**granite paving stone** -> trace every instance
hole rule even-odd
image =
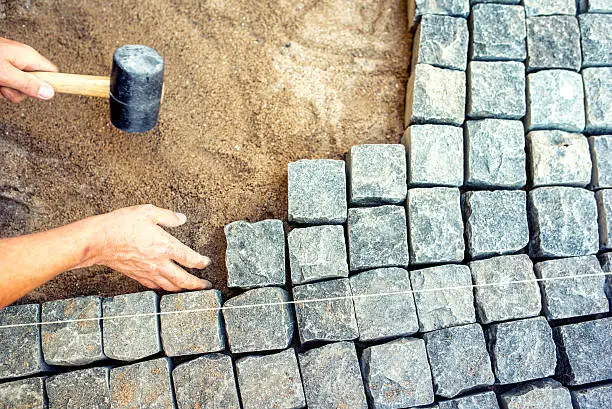
[[[492,255],[512,253],[519,251],[529,243],[529,230],[526,211],[526,193],[522,191],[494,190],[496,191],[471,191],[464,194],[465,205],[464,209],[466,218],[466,237],[469,252],[474,259]]]
[[[286,349],[292,343],[295,324],[292,310],[290,304],[282,304],[290,301],[289,293],[285,290],[277,287],[268,287],[250,290],[225,302],[223,315],[225,320],[225,326],[230,350],[234,353],[240,353]],[[273,305],[261,305],[263,304],[275,304]]]
[[[225,226],[225,234],[227,242],[226,259],[228,288],[236,287],[246,289],[265,286],[284,285],[286,281],[285,264],[285,238],[282,220],[266,220],[254,223],[242,221],[233,222]]]
[[[528,130],[555,129],[571,132],[583,132],[585,125],[584,91],[581,74],[571,71],[554,69],[536,72],[527,75],[527,109],[526,124]]]
[[[359,331],[356,319],[349,279],[336,279],[323,282],[300,285],[293,288],[296,317],[300,340],[302,344],[318,341],[331,341],[352,340],[359,337]],[[337,297],[348,297],[326,301],[308,302],[308,300],[317,300]]]
[[[611,303],[612,304],[612,274],[612,258],[612,252],[608,252],[600,255],[599,258],[600,262],[603,272],[607,274],[606,276],[606,286],[605,291]],[[612,311],[612,306],[610,308]]]
[[[489,4],[477,4],[473,6],[470,18],[470,25],[472,32],[472,39],[471,56],[472,60],[506,60],[523,61],[526,56],[526,48],[525,41],[526,37],[525,18],[525,12],[523,7],[519,5]]]
[[[469,0],[416,0],[407,2],[408,10],[408,17],[409,27],[411,27],[417,23],[423,15],[444,15],[466,17],[469,15],[470,9],[470,5]]]
[[[472,282],[469,268],[467,266],[451,264],[410,271],[410,277],[413,290],[419,323],[420,332],[426,332],[475,322],[474,298],[471,286]],[[449,289],[449,287],[463,287],[455,289]]]
[[[580,13],[612,13],[612,2],[609,0],[579,0]]]
[[[467,66],[468,45],[469,37],[467,19],[440,15],[425,15],[422,18],[413,39],[413,58],[414,64],[418,63],[427,64],[439,67],[460,70],[465,70]]]
[[[596,382],[612,380],[612,361],[609,354],[612,349],[612,317],[579,323],[560,326],[554,329],[555,339],[559,347],[560,361],[557,370],[557,375],[567,385],[579,385]]]
[[[387,295],[375,297],[354,298],[354,306],[359,332],[359,340],[363,342],[380,340],[393,337],[410,335],[418,331],[418,320],[408,271],[400,268],[383,268],[359,273],[350,277],[350,285],[352,294],[356,297],[364,295],[372,295],[390,293],[399,293],[394,295]]]
[[[477,286],[474,290],[475,303],[478,321],[484,324],[514,319],[525,318],[539,315],[542,308],[540,290],[534,272],[532,262],[526,254],[500,256],[482,260],[472,261],[470,265],[473,283]],[[524,282],[527,280],[535,280],[532,282]]]
[[[529,208],[532,231],[531,254],[535,257],[562,257],[595,254],[598,250],[599,244],[596,201],[594,193],[584,189],[571,187],[540,187],[529,192]]]
[[[47,409],[44,394],[43,378],[28,378],[0,384],[0,409]]]
[[[525,67],[522,62],[508,61],[496,61],[492,62],[478,61],[471,61],[468,68],[468,86],[469,90],[467,108],[468,117],[477,119],[483,118],[519,119],[524,116],[526,111],[525,92]]]
[[[524,128],[522,122],[517,120],[491,119],[467,121],[465,131],[466,154],[465,179],[467,185],[482,188],[494,187],[513,188],[520,188],[525,186],[526,180],[525,162],[526,163]]]
[[[523,0],[526,16],[529,17],[547,15],[576,15],[577,12],[575,0]]]
[[[493,384],[495,380],[491,367],[490,359],[486,347],[484,335],[481,327],[477,324],[469,324],[469,325],[453,327],[430,332],[423,335],[426,343],[427,352],[432,372],[435,394],[442,397],[451,398],[476,388],[489,386]]]
[[[102,321],[103,333],[103,348],[106,356],[113,359],[125,361],[133,361],[153,355],[161,351],[161,345],[159,333],[159,321],[157,315],[139,316],[128,318],[109,318],[137,314],[156,314],[158,310],[158,295],[152,291],[146,291],[130,294],[126,294],[104,299],[102,303],[102,315],[106,318]]]
[[[298,358],[301,372],[306,400],[309,409],[325,409],[334,408],[367,409],[368,405],[366,399],[362,377],[355,347],[352,342],[339,342],[326,345],[298,354]]]
[[[50,365],[65,366],[75,366],[88,364],[106,358],[103,353],[101,323],[99,319],[101,315],[101,297],[89,296],[47,302],[42,304],[41,322],[60,321],[82,319],[94,319],[89,321],[58,323],[41,326],[42,351],[45,362]]]
[[[288,164],[288,217],[290,223],[305,224],[341,224],[346,221],[347,213],[346,174],[344,161],[324,159],[300,160]]]
[[[105,367],[94,367],[91,368],[60,374],[45,379],[45,388],[48,399],[48,405],[49,409],[79,409],[83,408],[96,409],[106,409],[110,408],[109,374],[109,368]]]
[[[588,138],[592,156],[593,166],[592,185],[597,188],[612,188],[612,135],[603,135],[601,136],[593,136]]]
[[[406,129],[402,141],[408,150],[408,182],[410,186],[441,186],[458,187],[462,185],[464,176],[463,171],[464,153],[463,132],[462,128],[452,126],[428,124],[424,125],[412,125]]]
[[[361,363],[367,393],[372,409],[397,409],[409,406],[431,404],[434,400],[434,395],[431,372],[427,358],[425,343],[422,339],[412,338],[401,338],[384,344],[372,346],[365,349],[362,354]]]
[[[158,409],[174,409],[173,393],[170,376],[171,362],[169,358],[159,358],[154,360],[144,361],[126,366],[115,367],[110,370],[110,393],[111,409],[135,409],[139,408]]]
[[[399,144],[365,144],[352,147],[347,155],[347,166],[349,174],[349,192],[351,205],[360,206],[367,206],[385,204],[397,204],[403,202],[406,197],[406,182],[407,178],[406,171],[406,151],[404,146]]]
[[[553,320],[603,313],[610,311],[605,291],[606,280],[596,255],[586,256],[543,261],[535,264],[536,275],[543,280],[540,284],[543,298],[543,310],[548,319]],[[587,277],[578,277],[582,275],[596,275]],[[560,277],[575,277],[564,279],[557,279]]]
[[[612,249],[612,189],[606,189],[596,192],[596,198],[598,206],[599,222],[600,248],[609,250]]]
[[[513,389],[500,395],[500,401],[503,409],[572,409],[572,405],[570,393],[562,384],[552,379],[547,378],[526,384]]]
[[[494,392],[488,391],[446,401],[439,402],[439,409],[499,409],[498,401]]]
[[[545,69],[566,69],[576,71],[580,71],[582,61],[580,39],[580,31],[577,18],[573,15],[556,15],[548,16],[531,17],[527,19],[527,71],[534,71]]]
[[[173,369],[172,376],[178,409],[241,409],[238,394],[231,357],[217,352],[199,357],[191,361],[179,365]]]
[[[410,189],[408,193],[407,208],[409,232],[410,233],[409,242],[410,260],[411,264],[423,264],[461,261],[464,257],[465,245],[463,235],[463,220],[462,220],[459,189],[446,187],[434,187],[432,188],[418,188]]]
[[[533,187],[552,185],[563,185],[585,187],[591,182],[592,165],[588,142],[584,135],[555,130],[543,131],[531,131],[527,136],[530,154],[530,170]]]
[[[236,360],[236,371],[243,409],[302,409],[306,405],[296,354],[292,348],[275,354],[262,356],[247,356]]]
[[[404,207],[400,206],[387,205],[378,207],[366,208],[353,208],[349,210],[348,227],[349,267],[351,271],[358,271],[366,269],[385,267],[406,267],[409,263],[409,258],[407,238],[406,213]]]
[[[612,132],[612,67],[599,67],[595,68],[586,68],[582,70],[585,98],[586,122],[586,132],[593,134],[603,134]],[[612,25],[612,18],[610,22]]]
[[[165,295],[161,297],[160,310],[164,314],[160,316],[161,340],[165,354],[170,357],[195,354],[215,352],[224,350],[226,345],[223,324],[220,310],[198,311],[174,314],[169,312],[180,311],[187,311],[207,309],[216,309],[221,307],[221,293],[217,290],[199,291]]]
[[[571,390],[572,400],[573,400],[575,409],[612,409],[612,384],[607,384],[605,385],[595,386]]]
[[[579,21],[581,36],[583,67],[612,66],[612,53],[609,52],[612,48],[612,34],[609,28],[612,24],[612,15],[606,14],[589,13],[579,15]]]

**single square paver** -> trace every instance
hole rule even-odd
[[[469,252],[474,259],[492,255],[514,253],[524,248],[529,243],[529,231],[526,207],[526,193],[522,191],[494,190],[496,191],[471,191],[464,194],[466,218],[466,237]]]
[[[575,0],[523,0],[526,16],[529,17],[547,15],[576,15],[577,12]]]
[[[227,276],[228,288],[236,287],[246,289],[265,286],[284,285],[286,281],[285,266],[285,238],[282,220],[265,220],[254,223],[242,221],[233,222],[224,227],[227,243],[226,256]]]
[[[0,384],[0,409],[47,409],[44,392],[43,378],[28,378]]]
[[[306,404],[296,355],[294,349],[289,349],[276,354],[260,356],[247,356],[236,360],[236,371],[242,404],[244,409],[262,409],[266,408],[293,409],[303,409]]]
[[[467,20],[463,18],[439,15],[427,15],[422,17],[421,22],[418,26],[413,41],[413,60],[417,63],[427,64],[439,67],[460,70],[465,70],[467,66],[468,45],[469,37]]]
[[[569,391],[560,383],[552,379],[544,379],[525,384],[500,395],[500,400],[503,409],[549,409],[572,409],[571,397]]]
[[[435,394],[447,398],[451,398],[476,388],[492,385],[495,380],[491,367],[490,359],[486,347],[484,335],[481,327],[477,324],[469,324],[469,325],[453,327],[439,330],[424,334],[429,361],[432,371]]]
[[[609,52],[612,48],[612,34],[609,28],[612,24],[612,15],[608,14],[589,13],[579,15],[579,21],[581,36],[583,67],[612,66],[612,53]]]
[[[352,342],[340,342],[326,345],[298,354],[298,357],[308,409],[325,409],[334,408],[367,409],[368,405],[366,399],[362,377],[355,347]]]
[[[402,140],[408,151],[408,182],[410,186],[441,186],[458,187],[463,184],[463,163],[464,159],[463,129],[458,127],[445,125],[433,125],[413,125],[407,128]]]
[[[165,353],[168,357],[196,354],[215,352],[224,350],[226,345],[223,324],[220,311],[221,303],[221,294],[218,290],[201,291],[162,295],[160,306],[161,314],[160,319],[162,345]],[[179,313],[170,313],[177,311],[189,311],[197,310],[198,311]],[[210,308],[214,310],[199,311]]]
[[[598,67],[596,68],[587,68],[583,69],[582,74],[584,84],[586,119],[586,132],[593,134],[603,134],[612,132],[612,67]],[[612,25],[612,18],[610,22]]]
[[[584,189],[571,187],[540,187],[529,192],[529,208],[532,231],[531,254],[535,257],[562,257],[594,254],[598,251],[599,241],[597,218],[597,208],[594,193]]]
[[[599,223],[600,248],[608,250],[612,248],[612,189],[604,189],[596,192],[596,198],[598,207]]]
[[[223,313],[230,351],[238,353],[279,350],[287,348],[292,343],[295,325],[293,314],[289,303],[290,297],[286,290],[276,287],[269,287],[250,290],[225,302]]]
[[[360,341],[375,341],[393,337],[410,335],[418,331],[418,320],[408,271],[400,268],[385,268],[381,269],[365,271],[350,277],[351,294],[357,298],[353,299],[358,326]],[[387,293],[396,293],[398,294],[364,297],[359,297]]]
[[[410,280],[412,285],[419,323],[420,332],[426,332],[475,322],[474,298],[471,286],[472,282],[469,268],[467,266],[451,264],[410,271]],[[452,287],[459,287],[461,288],[449,289]]]
[[[96,367],[91,368],[60,374],[45,379],[45,388],[48,399],[48,403],[49,409],[78,409],[82,408],[97,409],[110,409],[109,368],[105,367]]]
[[[544,261],[535,264],[535,271],[537,276],[542,279],[540,283],[543,297],[543,310],[548,319],[553,320],[603,313],[609,311],[608,300],[605,293],[605,277],[596,255],[586,256]],[[579,277],[582,275],[592,275],[587,277]],[[562,277],[574,277],[565,279],[559,279]]]
[[[579,4],[580,14],[587,13],[605,13],[607,14],[612,13],[612,2],[609,0],[579,0]]]
[[[525,116],[526,109],[525,94],[525,68],[523,63],[511,61],[497,61],[493,62],[477,61],[471,61],[468,68],[468,86],[469,90],[467,112],[469,118],[486,118],[519,119]]]
[[[573,400],[575,409],[608,409],[612,408],[612,384],[605,385],[595,386],[571,390],[572,400]]]
[[[441,402],[439,404],[439,409],[499,409],[498,401],[494,392],[489,391],[487,392],[479,393],[463,397]]]
[[[463,220],[462,220],[459,189],[446,187],[436,187],[434,188],[415,188],[409,190],[407,204],[408,223],[410,236],[409,240],[410,260],[411,264],[422,264],[439,263],[460,261],[464,259],[465,246],[463,234]]]
[[[464,71],[445,69],[426,64],[416,64],[410,77],[406,94],[406,104],[405,123],[406,127],[412,124],[442,124],[459,126],[463,123],[465,115],[466,76]]]
[[[580,71],[582,61],[578,20],[575,16],[563,15],[556,15],[552,16],[544,16],[527,18],[527,70],[531,72],[543,69],[566,69],[576,71]]]
[[[547,131],[532,131],[527,136],[530,154],[530,167],[531,179],[534,187],[553,185],[561,185],[585,187],[591,182],[592,166],[588,142],[584,135],[555,130]]]
[[[346,221],[347,213],[346,173],[344,161],[324,159],[300,160],[288,164],[288,217],[290,223],[305,224],[341,224]]]
[[[526,47],[525,43],[526,35],[524,7],[517,5],[486,4],[477,4],[473,6],[470,18],[470,24],[472,31],[472,39],[471,56],[472,60],[506,60],[523,61],[526,56]]]
[[[523,188],[526,183],[526,160],[524,131],[523,122],[516,120],[490,119],[467,121],[465,134],[466,152],[465,181],[468,186],[484,188],[494,187],[513,188]]]
[[[417,23],[423,15],[447,15],[451,16],[468,17],[470,10],[470,4],[469,0],[416,0],[407,2],[408,10],[408,17],[409,27],[411,27]]]
[[[364,350],[361,359],[362,370],[369,400],[372,408],[377,409],[392,409],[433,403],[434,397],[432,378],[425,347],[425,343],[422,339],[410,338],[402,338],[383,344],[369,347]]]
[[[189,408],[208,409],[240,409],[238,394],[231,357],[218,353],[213,353],[179,365],[172,372],[173,384],[179,409]]]
[[[592,185],[597,188],[612,188],[612,135],[604,135],[602,136],[593,136],[588,138],[591,151],[593,166]]]
[[[126,366],[111,368],[110,373],[110,394],[111,408],[128,409],[146,407],[150,409],[174,409],[174,401],[170,375],[171,363],[170,358],[159,358],[148,361],[144,361]]]
[[[103,352],[101,323],[99,319],[101,315],[101,297],[89,296],[48,302],[42,304],[41,322],[86,319],[94,319],[89,321],[49,324],[41,326],[41,333],[43,356],[46,363],[50,365],[67,366],[85,365],[106,358]]]
[[[483,324],[488,324],[499,321],[531,317],[539,315],[542,307],[540,291],[533,268],[533,264],[527,255],[520,254],[495,257],[483,260],[471,261],[470,266],[473,282],[475,286],[474,293],[476,310],[479,322]],[[525,282],[532,279],[534,282]]]
[[[352,340],[359,337],[359,333],[351,291],[349,279],[337,279],[323,282],[300,285],[293,288],[293,294],[295,302],[295,311],[301,344],[317,341],[331,341]],[[307,302],[311,300],[318,300],[341,297],[343,298],[326,301]]]
[[[565,70],[558,70],[545,70],[533,73],[527,75],[527,111],[526,124],[528,130],[553,129],[563,130],[569,132],[583,132],[585,125],[584,91],[582,81],[582,76],[578,73]]]

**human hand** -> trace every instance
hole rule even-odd
[[[49,71],[58,72],[57,67],[47,59],[41,55],[31,47],[24,44],[6,39],[0,37],[0,99],[4,98],[16,103],[23,101],[28,96],[43,100],[51,99],[54,95],[54,88],[26,71]]]

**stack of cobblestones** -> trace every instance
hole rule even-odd
[[[574,0],[418,0],[409,4],[409,20],[415,29],[414,59],[406,102],[406,129],[402,144],[353,146],[344,160],[301,160],[288,165],[288,229],[281,220],[239,221],[226,225],[228,285],[242,293],[224,302],[218,290],[162,295],[150,291],[107,298],[87,297],[0,309],[0,408],[28,408],[373,409],[431,408],[442,409],[517,409],[521,408],[606,409],[612,401],[612,274],[612,234],[612,135],[611,37],[612,7],[604,0],[584,0],[577,9]]]

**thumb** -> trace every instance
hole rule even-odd
[[[32,74],[20,70],[11,65],[8,65],[2,68],[6,70],[6,72],[2,77],[0,85],[12,88],[21,92],[24,94],[34,98],[45,100],[53,98],[55,91],[51,85],[41,80]]]

